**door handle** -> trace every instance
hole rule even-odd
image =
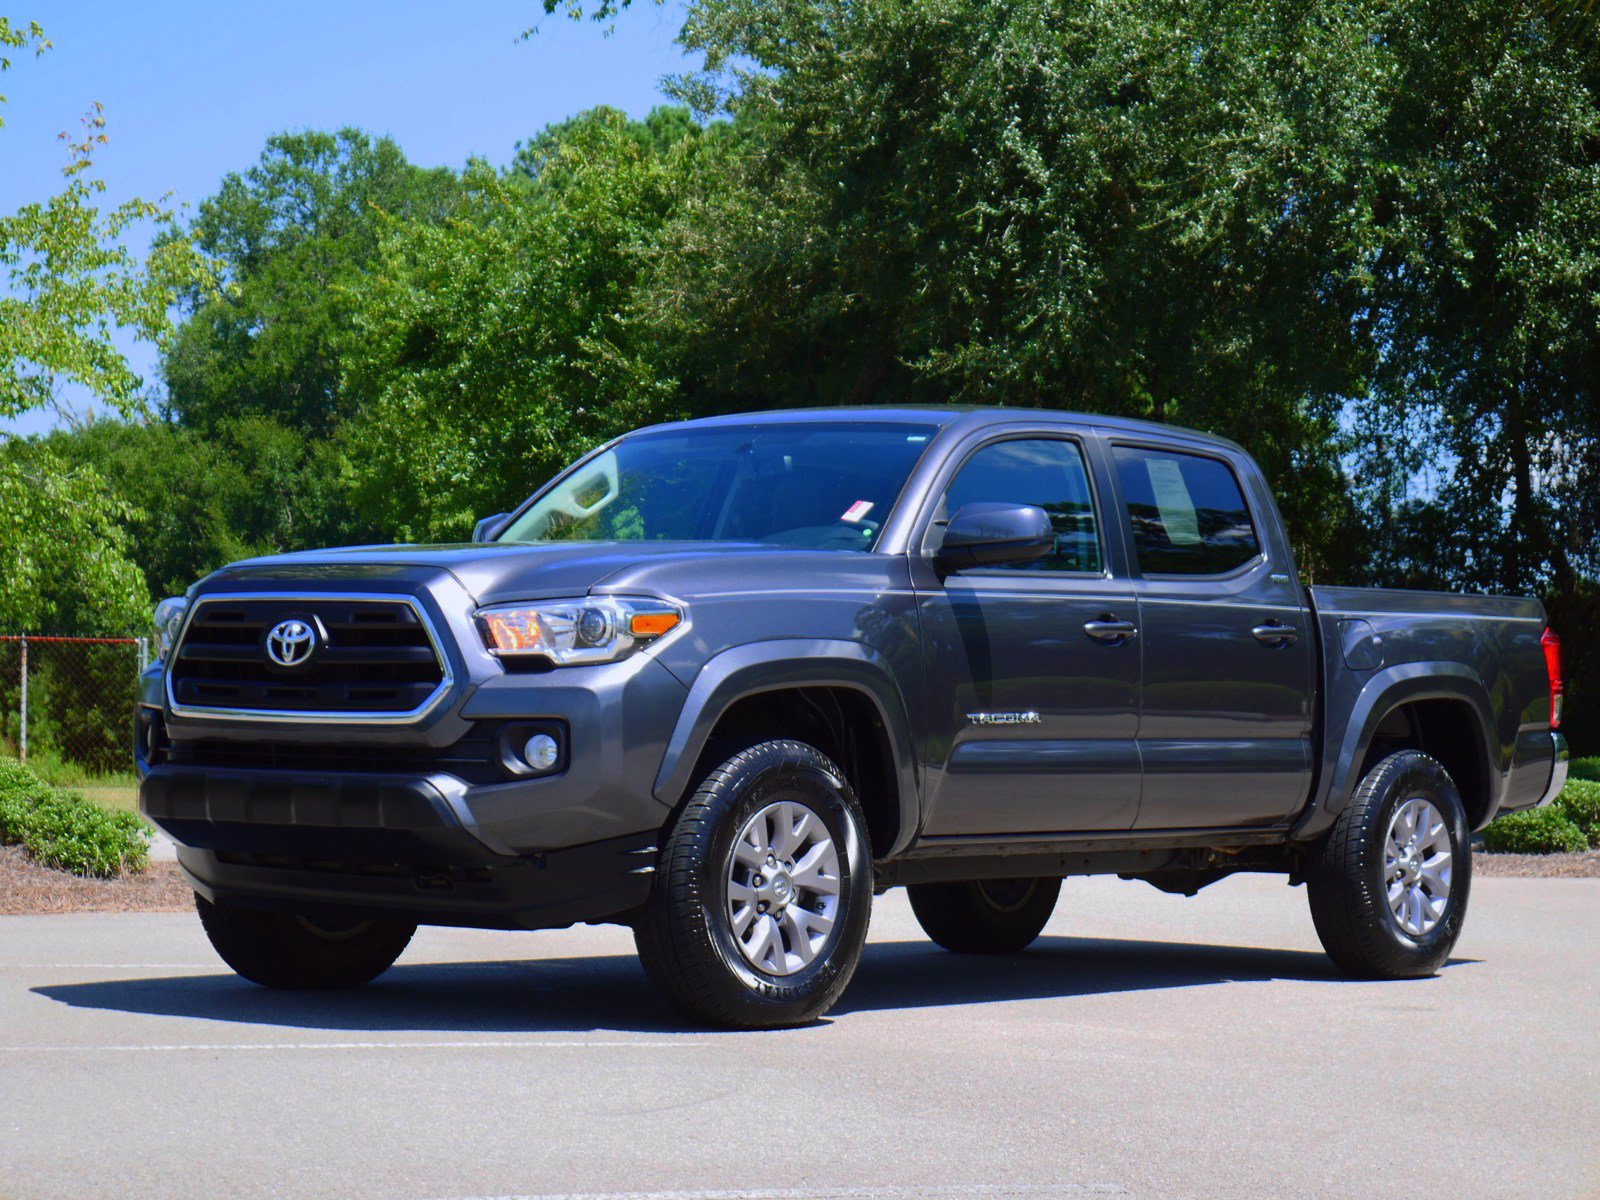
[[[1085,633],[1090,637],[1105,644],[1120,645],[1137,637],[1138,629],[1132,622],[1119,620],[1110,614],[1105,614],[1100,619],[1087,622],[1084,626]]]
[[[1252,635],[1259,641],[1269,646],[1280,647],[1294,643],[1298,637],[1296,628],[1276,621],[1270,621],[1252,628]]]

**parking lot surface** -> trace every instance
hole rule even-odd
[[[1434,980],[1358,984],[1337,979],[1316,943],[1302,893],[1273,878],[1237,876],[1187,900],[1114,879],[1069,880],[1045,937],[1027,954],[1003,959],[956,958],[924,940],[900,891],[879,899],[867,954],[852,989],[827,1021],[796,1031],[734,1035],[684,1027],[646,985],[627,931],[609,927],[522,935],[425,928],[396,968],[364,991],[332,995],[276,994],[238,981],[216,961],[192,915],[0,917],[0,1197],[367,1197],[400,1200],[552,1196],[1006,1200],[1011,1197],[1600,1197],[1600,880],[1478,879],[1455,960]]]

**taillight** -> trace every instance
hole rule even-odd
[[[1547,627],[1543,633],[1541,640],[1547,671],[1550,695],[1550,727],[1554,729],[1559,728],[1561,722],[1564,692],[1561,659],[1561,642],[1559,636]]]

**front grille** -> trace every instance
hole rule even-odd
[[[418,608],[409,600],[330,597],[216,596],[198,600],[168,672],[175,708],[242,713],[406,717],[420,713],[446,682],[445,668]],[[273,663],[267,654],[267,633],[285,620],[297,620],[315,629],[317,645],[307,661],[288,668]]]

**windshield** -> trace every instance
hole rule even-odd
[[[937,426],[883,422],[797,422],[790,424],[699,427],[630,436],[564,475],[495,539],[512,542],[697,540],[760,542],[810,548],[868,551]]]

